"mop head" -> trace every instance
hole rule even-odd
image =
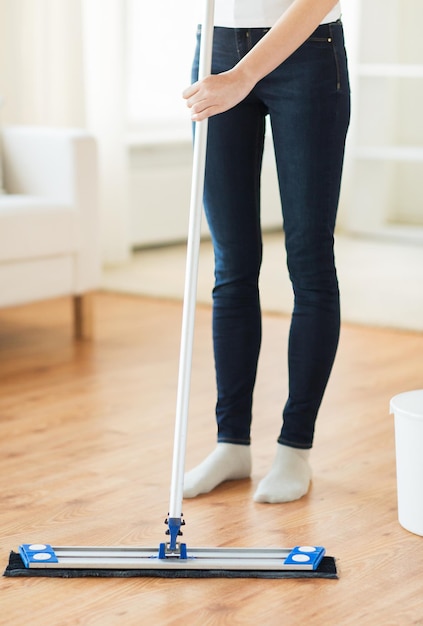
[[[321,578],[334,579],[338,578],[335,559],[329,556],[324,556],[316,570],[283,570],[279,571],[267,570],[230,570],[220,569],[216,570],[177,569],[118,569],[62,568],[36,568],[32,569],[25,566],[20,554],[12,551],[10,554],[9,563],[3,575],[9,577],[48,577],[71,578],[122,578],[143,577],[166,578],[253,578],[275,579],[286,578],[292,579],[307,578]]]

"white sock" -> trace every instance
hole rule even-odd
[[[311,468],[308,461],[310,451],[306,450],[293,448],[282,444],[278,444],[275,460],[270,471],[259,484],[253,498],[257,502],[277,503],[297,500],[307,493],[310,484],[311,476]]]
[[[252,463],[250,446],[244,445],[225,443],[218,443],[214,451],[200,464],[185,474],[184,481],[184,490],[183,494],[185,498],[193,498],[200,494],[209,492],[226,480],[242,479],[250,476]]]

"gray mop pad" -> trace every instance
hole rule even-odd
[[[4,573],[6,577],[49,577],[72,578],[123,578],[144,577],[167,578],[260,578],[268,579],[293,578],[321,578],[334,579],[338,578],[335,559],[329,556],[324,557],[316,570],[284,570],[280,571],[262,570],[213,570],[161,569],[150,570],[146,569],[92,569],[86,568],[82,569],[60,568],[26,568],[20,555],[12,550],[10,554],[9,563]]]

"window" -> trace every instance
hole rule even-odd
[[[201,17],[201,0],[185,0],[181,3],[170,0],[155,1],[141,0],[127,0],[127,41],[128,67],[127,82],[128,86],[127,107],[129,132],[143,142],[185,138],[189,140],[191,129],[188,112],[181,95],[183,89],[189,84],[191,67],[195,44],[196,25]]]

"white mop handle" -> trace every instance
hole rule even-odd
[[[180,354],[173,457],[172,476],[170,494],[169,518],[180,518],[182,513],[183,487],[191,374],[194,327],[197,290],[198,268],[203,200],[207,136],[207,120],[196,123],[194,140],[193,163],[186,266]],[[206,77],[211,71],[214,13],[214,0],[206,0],[205,15],[202,25],[200,49],[199,70],[199,79]]]

